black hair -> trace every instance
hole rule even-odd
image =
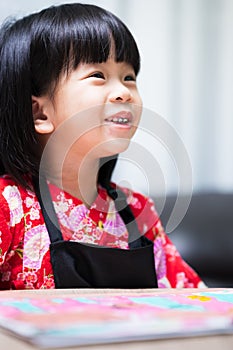
[[[81,63],[97,63],[106,62],[110,54],[113,42],[116,62],[125,62],[131,64],[137,76],[140,68],[140,57],[136,43],[131,33],[121,20],[111,13],[95,5],[73,3],[50,7],[41,11],[12,22],[9,21],[2,26],[0,34],[0,157],[0,175],[7,173],[18,183],[24,187],[28,187],[27,175],[34,178],[39,176],[39,168],[41,152],[33,122],[31,97],[50,93],[52,98],[54,89],[62,74],[71,72]],[[111,177],[117,160],[117,156],[102,159],[103,166],[99,169],[98,183],[104,187],[115,201],[120,194],[111,185]],[[129,213],[127,221],[133,221],[133,217],[126,203],[124,212]],[[117,210],[122,213],[122,207]]]
[[[24,175],[38,176],[40,157],[39,146],[36,135],[33,121],[31,101],[32,95],[37,96],[52,92],[62,73],[72,71],[81,63],[97,63],[106,62],[110,53],[112,40],[114,44],[116,62],[126,62],[133,66],[136,76],[140,68],[140,58],[137,46],[133,37],[127,27],[113,14],[97,6],[74,3],[57,6],[53,6],[13,22],[8,21],[1,29],[0,36],[0,156],[0,174],[8,173],[20,184],[25,187],[28,185]],[[101,174],[99,182],[106,183],[102,178]],[[110,170],[113,164],[110,160]]]

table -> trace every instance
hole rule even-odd
[[[78,346],[70,348],[74,350],[141,350],[150,350],[154,349],[159,350],[176,350],[180,349],[197,350],[209,350],[207,349],[216,350],[233,350],[233,334],[231,335],[222,335],[204,336],[181,338],[159,340],[147,341],[141,341],[121,343],[98,345],[94,345]],[[57,295],[71,292],[80,295],[111,295],[122,294],[121,290],[80,290],[59,290],[15,291],[0,291],[0,297],[11,296],[15,293],[14,296],[25,295],[38,294],[42,295],[53,294]],[[15,350],[34,350],[38,348],[26,343],[25,342],[7,334],[3,331],[0,331],[0,349]],[[162,290],[155,290],[163,295],[168,290]],[[132,290],[123,290],[124,294],[132,293]],[[178,294],[182,292],[179,290],[172,291]],[[137,293],[141,294],[144,290],[137,290]],[[153,293],[154,290],[145,290],[150,293]],[[61,350],[68,349],[68,348],[58,348]],[[194,291],[193,289],[189,289],[190,293]],[[202,291],[206,291],[203,288]]]
[[[233,335],[222,335],[220,336],[202,337],[175,339],[163,340],[145,341],[125,343],[115,344],[96,345],[90,346],[86,346],[74,347],[68,349],[72,350],[178,350],[182,349],[193,350],[233,350]],[[36,348],[12,337],[5,335],[0,332],[0,349],[5,350],[35,350]],[[67,350],[68,348],[59,348],[59,350]]]

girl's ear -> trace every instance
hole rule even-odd
[[[38,134],[49,134],[53,132],[54,130],[54,126],[51,120],[48,105],[47,107],[46,99],[43,97],[38,97],[32,96],[32,111],[35,129]]]

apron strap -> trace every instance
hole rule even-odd
[[[130,249],[139,248],[147,245],[148,243],[144,236],[141,236],[134,216],[127,203],[126,195],[119,188],[115,190],[117,194],[117,199],[116,197],[115,202],[116,208],[127,228],[128,234],[129,232],[128,241],[129,247]]]
[[[62,234],[60,228],[55,210],[53,205],[51,196],[47,183],[46,179],[42,176],[38,177],[40,178],[33,178],[33,184],[35,192],[39,201],[44,219],[50,238],[51,243],[63,240]],[[42,191],[39,190],[42,188]],[[42,192],[42,196],[41,197],[41,192]],[[43,195],[43,200],[42,198]]]
[[[39,176],[39,178],[33,177],[33,184],[35,192],[39,201],[44,219],[50,238],[51,243],[64,240],[63,239],[56,213],[53,204],[51,196],[45,176]],[[117,192],[119,197],[114,201],[118,201],[117,206],[120,208],[125,208],[118,211],[121,217],[127,228],[129,235],[128,239],[129,249],[133,249],[143,247],[148,244],[148,239],[145,237],[140,235],[135,218],[133,216],[132,212],[125,207],[126,199],[124,193],[118,189]]]

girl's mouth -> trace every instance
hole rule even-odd
[[[127,118],[120,118],[122,117],[118,118],[114,117],[111,121],[110,119],[111,122],[119,124],[128,124],[129,123],[129,119]]]
[[[127,125],[131,123],[132,123],[132,116],[131,112],[123,111],[122,111],[115,114],[105,119],[106,122],[110,122],[116,124],[123,125]]]

